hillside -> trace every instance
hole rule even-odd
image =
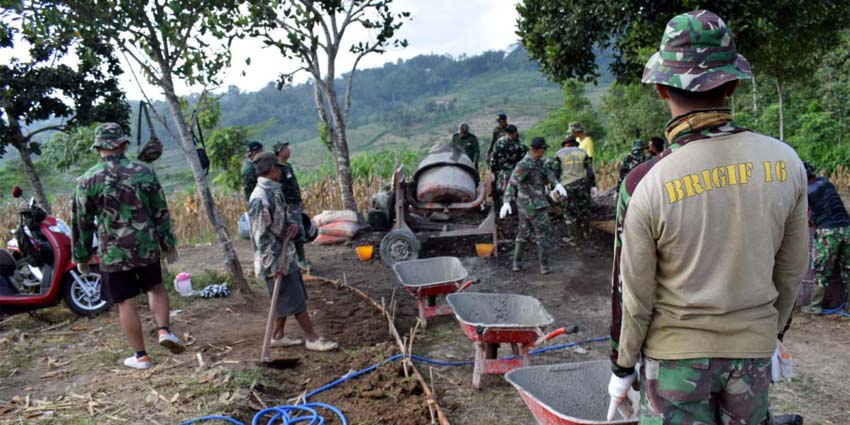
[[[509,114],[509,120],[523,130],[545,117],[548,112],[561,104],[562,96],[558,86],[546,80],[520,46],[507,51],[491,51],[475,56],[454,58],[444,55],[423,55],[374,68],[358,71],[355,77],[348,134],[352,155],[367,151],[404,148],[418,150],[450,136],[460,122],[469,122],[472,130],[483,141],[489,140],[496,114],[503,111]],[[289,140],[293,146],[293,163],[302,170],[313,169],[330,160],[329,154],[318,138],[318,121],[313,98],[313,86],[309,83],[277,89],[275,82],[256,92],[244,92],[233,86],[219,96],[222,109],[221,126],[255,126],[255,138],[269,147],[278,140]],[[165,128],[157,122],[154,129],[166,146],[163,157],[156,162],[157,171],[167,189],[179,188],[192,182],[192,177],[182,153]],[[74,179],[82,170],[73,167],[68,173],[51,172],[50,164],[39,164],[46,184],[54,192],[67,192],[73,187]],[[20,163],[15,152],[9,152],[3,160],[1,190],[14,184],[28,185],[19,171]],[[154,107],[161,116],[170,116],[165,102],[156,102]],[[131,123],[136,124],[138,101],[132,101]],[[143,140],[148,138],[148,128],[141,128]],[[177,127],[172,123],[168,123],[171,130]],[[346,87],[340,80],[338,87]]]

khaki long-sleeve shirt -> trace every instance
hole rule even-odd
[[[630,173],[620,190],[619,232],[616,244],[612,337],[614,368],[626,370],[634,366],[641,354],[658,359],[721,358],[766,358],[774,352],[777,335],[784,327],[791,313],[799,285],[807,267],[807,204],[805,171],[799,158],[792,148],[778,140],[741,129],[729,124],[689,134],[678,140],[656,160],[643,164]],[[615,332],[620,307],[622,325]]]

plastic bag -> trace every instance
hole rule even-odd
[[[313,218],[313,219],[319,227],[335,222],[341,222],[358,223],[358,218],[356,212],[349,210],[326,210]]]
[[[794,364],[792,355],[780,341],[777,341],[777,346],[772,357],[771,366],[771,381],[775,383],[784,380],[791,380],[793,377]]]
[[[312,242],[321,245],[332,245],[347,242],[350,238],[335,236],[321,234]]]
[[[239,234],[242,239],[250,239],[250,230],[249,217],[247,211],[238,219],[238,230]]]
[[[338,221],[319,227],[319,234],[324,235],[351,238],[356,234],[360,227],[357,223],[354,223],[342,221]]]

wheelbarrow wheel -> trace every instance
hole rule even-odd
[[[409,230],[405,229],[398,229],[390,232],[383,238],[380,244],[380,253],[381,259],[388,267],[392,267],[397,262],[417,259],[419,255],[420,244],[413,233]]]

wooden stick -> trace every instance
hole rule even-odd
[[[261,355],[261,362],[267,363],[271,361],[270,356],[270,346],[272,335],[277,303],[278,303],[283,276],[289,271],[286,270],[275,279],[273,291],[266,326]],[[289,239],[288,233],[283,242],[280,260],[285,266]]]

